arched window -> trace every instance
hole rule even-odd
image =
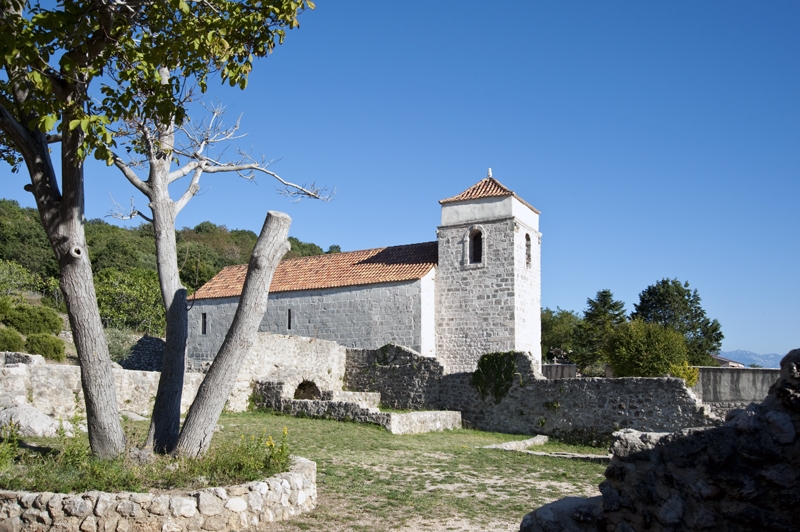
[[[529,268],[531,267],[531,238],[529,234],[525,234],[526,254],[526,267]]]
[[[483,258],[483,233],[479,230],[475,230],[470,233],[469,242],[469,262],[472,264],[478,264],[482,262]]]

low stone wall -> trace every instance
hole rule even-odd
[[[80,367],[76,366],[44,363],[44,358],[36,355],[2,353],[0,358],[4,363],[0,369],[0,408],[29,404],[48,415],[64,419],[70,418],[78,411],[85,411],[85,404],[80,379]],[[131,371],[114,368],[112,371],[114,375],[119,410],[131,412],[148,417],[151,413],[160,373],[143,371]],[[201,374],[186,374],[184,381],[181,409],[185,413],[193,401],[203,377]]]
[[[393,434],[413,434],[462,428],[461,413],[456,411],[434,411],[414,412],[402,414],[390,412],[382,412],[377,408],[353,402],[345,395],[346,401],[336,400],[297,400],[281,396],[282,384],[268,381],[261,381],[255,384],[254,395],[256,406],[280,412],[288,415],[364,423],[380,425]],[[378,394],[362,394],[374,400]]]
[[[314,508],[316,503],[316,463],[302,458],[294,458],[291,470],[262,481],[223,488],[210,488],[187,492],[174,491],[167,493],[116,493],[90,492],[71,495],[56,493],[39,493],[0,491],[0,531],[34,530],[41,532],[54,531],[113,532],[176,532],[189,531],[266,530],[269,522],[285,520]]]
[[[347,390],[380,392],[381,403],[389,408],[402,409],[423,409],[438,404],[438,396],[444,368],[435,358],[423,356],[403,346],[388,345],[378,349],[347,349],[344,379],[344,386]]]
[[[720,423],[685,385],[681,378],[622,378],[614,379],[592,378],[545,380],[516,377],[507,395],[497,403],[489,396],[482,398],[470,384],[471,374],[456,374],[442,381],[448,392],[448,408],[460,410],[466,425],[483,430],[528,434],[544,434],[568,440],[590,443],[608,441],[612,433],[622,428],[652,431],[674,431],[689,427],[703,427]]]
[[[143,336],[132,346],[129,356],[120,362],[122,369],[144,371],[161,372],[165,343],[164,339],[150,336]]]
[[[368,392],[362,392],[340,391],[332,390],[334,391],[322,391],[320,399],[328,401],[336,401],[356,403],[365,408],[378,408],[381,398],[380,393]]]
[[[767,395],[771,386],[780,378],[780,369],[745,368],[701,367],[697,384],[692,388],[701,400],[707,403],[739,403],[762,402]]]
[[[341,390],[345,371],[345,348],[334,342],[312,338],[264,333],[258,333],[254,345],[248,353],[237,378],[226,408],[232,411],[245,411],[253,389],[253,383],[261,379],[280,380],[290,387],[296,388],[302,381],[312,381],[322,390]],[[197,370],[207,369],[211,361],[199,361],[191,357],[191,352],[186,364]]]
[[[588,442],[609,440],[612,433],[621,428],[633,428],[643,431],[673,431],[688,427],[711,426],[720,422],[685,385],[681,378],[584,378],[548,380],[536,375],[525,357],[517,357],[518,369],[508,394],[496,403],[492,397],[482,398],[471,384],[472,373],[456,373],[444,375],[442,367],[437,361],[398,346],[391,346],[380,350],[349,350],[345,381],[349,390],[380,392],[382,403],[395,408],[427,409],[460,411],[465,425],[475,429],[525,434],[544,434],[572,440]]]

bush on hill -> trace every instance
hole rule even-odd
[[[19,352],[23,350],[25,345],[25,342],[21,334],[13,328],[0,328],[0,351],[4,351]]]
[[[56,311],[51,308],[25,304],[21,304],[10,310],[3,321],[26,336],[39,333],[56,334],[62,330],[63,326],[63,321]]]
[[[65,360],[65,345],[62,339],[48,334],[32,334],[27,337],[25,344],[25,349],[28,353],[42,355],[47,359],[62,362]]]

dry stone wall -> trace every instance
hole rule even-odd
[[[154,493],[115,493],[93,492],[71,494],[0,491],[0,531],[17,532],[24,531],[141,532],[232,531],[266,530],[271,522],[285,520],[313,509],[316,503],[316,463],[302,458],[295,458],[291,470],[262,481],[227,487],[210,488],[186,492]]]
[[[46,414],[58,418],[67,419],[79,412],[86,411],[80,379],[80,367],[68,365],[46,364],[43,358],[37,355],[16,354],[2,353],[0,357],[0,362],[5,362],[0,368],[0,408],[29,404]],[[119,409],[148,417],[151,412],[160,374],[155,372],[139,371],[131,371],[116,368],[112,369],[114,375]],[[203,377],[201,374],[185,374],[181,408],[185,413],[193,401]],[[22,364],[12,360],[23,360]]]
[[[438,396],[444,368],[435,358],[422,356],[407,348],[395,345],[387,345],[378,349],[348,349],[346,355],[346,365],[344,377],[344,386],[347,390],[380,392],[381,403],[389,408],[400,409],[421,409],[433,407],[439,403]]]
[[[451,410],[460,411],[465,425],[476,429],[525,434],[545,434],[572,440],[588,442],[609,440],[613,432],[622,428],[632,428],[644,431],[673,431],[688,427],[712,426],[721,423],[682,381],[675,378],[630,378],[608,379],[591,378],[546,380],[534,372],[531,360],[520,353],[517,358],[517,370],[508,392],[498,403],[490,396],[482,397],[471,383],[472,373],[445,374],[444,369],[437,360],[422,356],[398,346],[390,346],[381,350],[349,350],[344,382],[349,390],[379,392],[383,404],[396,408]]]

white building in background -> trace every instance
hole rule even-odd
[[[529,353],[533,359],[540,362],[540,318],[541,296],[539,212],[490,176],[457,195],[440,201],[443,219],[437,231],[438,241],[283,260],[277,269],[271,285],[267,309],[258,331],[303,336],[335,341],[350,348],[377,348],[392,342],[440,360],[448,372],[473,371],[479,357],[485,353],[516,350]],[[195,293],[189,316],[188,356],[191,364],[212,360],[220,347],[234,315],[248,266],[228,266]]]

